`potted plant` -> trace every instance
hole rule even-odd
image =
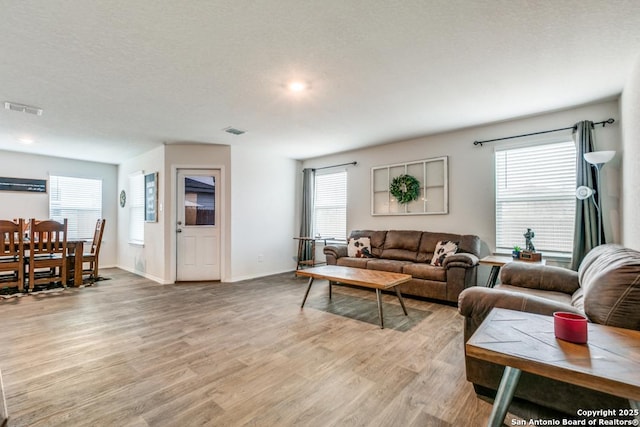
[[[521,250],[521,247],[517,245],[516,245],[513,247],[512,256],[514,259],[519,259]]]

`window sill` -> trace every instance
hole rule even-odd
[[[144,248],[144,242],[136,241],[130,241],[127,243],[131,246],[135,246]]]

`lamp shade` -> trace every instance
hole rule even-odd
[[[616,151],[596,151],[594,152],[584,153],[584,160],[593,165],[604,164],[610,161],[615,155]]]
[[[582,200],[584,200],[592,196],[595,192],[596,191],[591,188],[586,186],[579,186],[576,190],[575,194],[577,199]]]

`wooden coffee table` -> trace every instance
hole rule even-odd
[[[327,265],[296,271],[296,275],[309,277],[308,286],[300,308],[303,308],[314,280],[315,279],[325,279],[329,281],[329,297],[331,300],[332,294],[332,281],[375,289],[377,298],[378,310],[380,322],[380,327],[384,328],[382,303],[381,298],[381,290],[394,289],[402,307],[404,314],[408,315],[402,296],[397,286],[410,280],[412,276],[407,274],[397,273],[331,265]]]
[[[588,323],[588,344],[575,344],[555,338],[553,317],[498,308],[494,308],[466,344],[466,352],[468,356],[506,366],[494,403],[488,426],[501,426],[513,396],[522,371],[600,391],[628,399],[632,409],[640,411],[640,331],[610,327]]]

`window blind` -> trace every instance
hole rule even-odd
[[[61,223],[67,217],[68,223],[67,240],[91,240],[93,236],[97,220],[102,218],[102,180],[51,175],[50,180],[49,217]]]
[[[347,232],[346,227],[347,195],[347,173],[344,169],[343,171],[321,174],[317,174],[315,180],[314,232],[316,236],[329,237],[337,239],[346,239]]]
[[[144,244],[144,223],[145,225],[144,210],[145,203],[144,196],[145,193],[144,172],[139,172],[129,175],[129,194],[128,198],[129,206],[129,242],[136,244]]]
[[[511,251],[516,244],[524,249],[524,234],[530,227],[535,233],[534,244],[537,251],[570,255],[572,251],[576,200],[575,196],[576,180],[576,150],[573,141],[562,142],[508,149],[496,150],[495,157],[496,203],[496,249]]]

